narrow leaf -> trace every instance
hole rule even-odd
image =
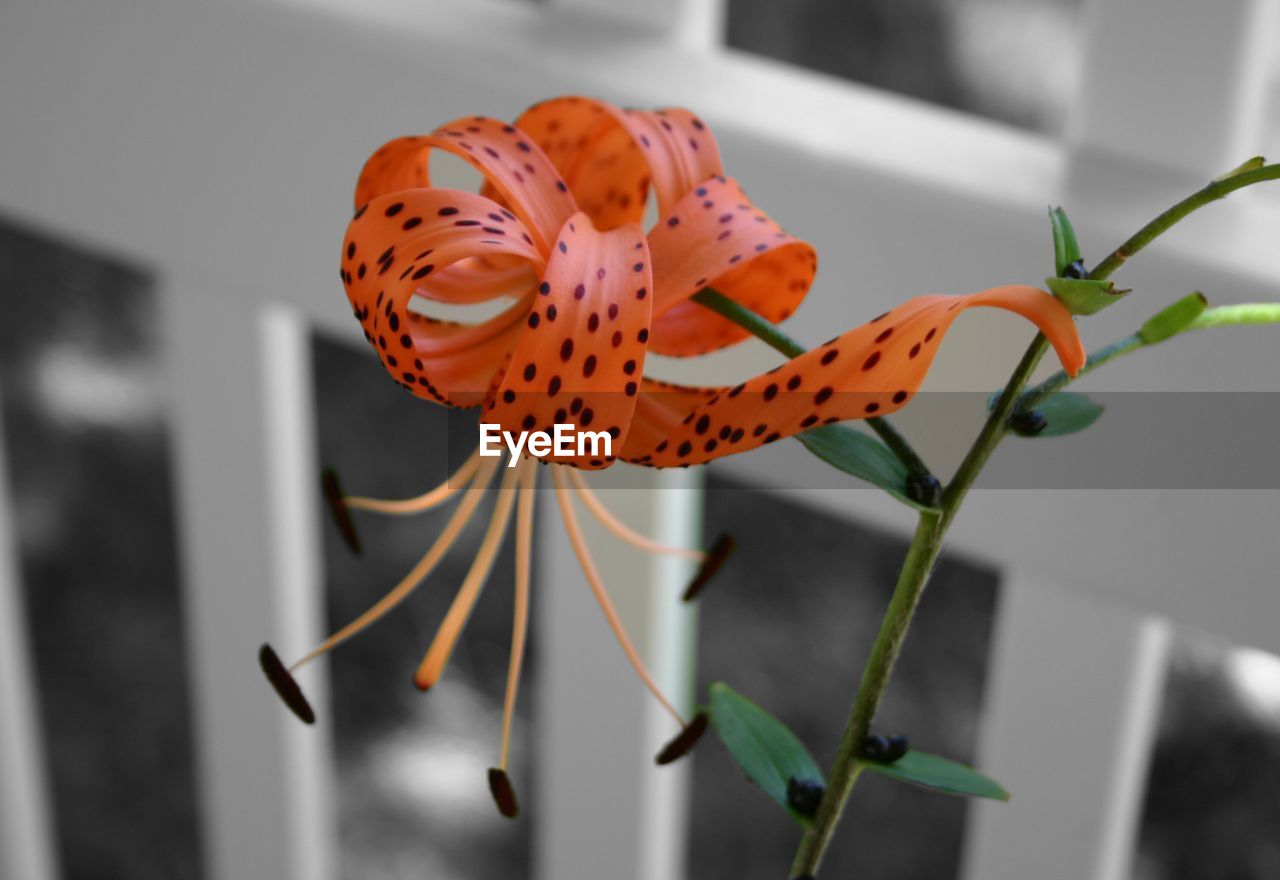
[[[1170,305],[1146,321],[1137,333],[1139,337],[1145,345],[1152,345],[1162,342],[1189,327],[1207,308],[1207,300],[1202,293],[1196,292]]]
[[[1011,422],[1012,429],[1021,436],[1034,437],[1049,437],[1069,435],[1083,430],[1093,424],[1104,411],[1104,407],[1085,396],[1075,392],[1059,391],[1052,394],[1036,405],[1030,412],[1039,414],[1042,420],[1028,419],[1029,425],[1025,427],[1019,413]]]
[[[796,435],[798,440],[814,455],[836,468],[881,488],[902,502],[916,509],[925,510],[930,508],[915,501],[906,494],[909,472],[905,465],[882,443],[866,434],[843,425],[828,425]]]
[[[1068,309],[1073,315],[1091,315],[1118,301],[1130,292],[1128,289],[1117,289],[1111,281],[1103,280],[1061,278],[1047,278],[1045,282],[1048,288]]]
[[[791,780],[820,782],[825,778],[816,762],[794,733],[783,723],[724,683],[711,684],[709,712],[712,726],[740,768],[765,794],[785,809],[800,823],[807,826],[810,820],[791,806],[788,799],[788,787]]]
[[[1067,267],[1081,259],[1081,254],[1073,228],[1065,212],[1060,206],[1049,211],[1052,229],[1055,258],[1055,275],[1062,278]]]
[[[1214,178],[1214,182],[1222,182],[1241,174],[1251,171],[1259,169],[1265,166],[1266,162],[1264,156],[1254,156],[1238,166]]]
[[[865,768],[901,781],[914,784],[947,794],[985,798],[1003,801],[1010,800],[1010,794],[997,782],[965,765],[930,753],[912,750],[893,763],[864,762]]]

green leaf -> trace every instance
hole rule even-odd
[[[836,468],[881,488],[902,502],[919,510],[931,509],[911,499],[905,492],[910,473],[900,459],[881,442],[860,431],[841,425],[828,425],[798,434],[797,438],[811,453]]]
[[[1066,305],[1069,311],[1075,315],[1091,315],[1118,301],[1130,292],[1128,289],[1117,289],[1110,280],[1075,279],[1050,277],[1046,279],[1046,284],[1051,292]]]
[[[1003,801],[1010,800],[1010,794],[997,782],[965,765],[930,753],[912,750],[893,763],[863,761],[865,768],[901,781],[914,784],[947,794],[985,798]]]
[[[1139,337],[1145,345],[1152,345],[1162,342],[1186,329],[1204,312],[1208,305],[1207,300],[1202,293],[1196,292],[1170,305],[1146,321],[1137,333]]]
[[[1052,229],[1055,255],[1055,275],[1061,277],[1069,265],[1081,259],[1081,254],[1073,228],[1065,212],[1060,206],[1049,211]]]
[[[1026,437],[1049,437],[1069,435],[1083,430],[1093,424],[1104,411],[1104,407],[1085,396],[1076,392],[1060,391],[1053,393],[1032,408],[1031,412],[1039,413],[1044,419],[1043,427],[1031,431],[1020,429],[1020,414],[1016,414],[1010,422],[1014,432]]]
[[[810,819],[795,811],[788,803],[787,790],[790,779],[824,781],[824,775],[806,748],[786,725],[724,683],[710,685],[710,703],[708,710],[712,726],[740,768],[769,797],[785,809],[802,825],[809,826]]]

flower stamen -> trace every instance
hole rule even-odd
[[[426,691],[437,682],[447,663],[484,585],[502,543],[515,501],[517,479],[530,464],[523,460],[516,468],[507,468],[500,487],[490,522],[479,549],[469,570],[414,677],[414,682],[419,689]],[[501,459],[493,459],[494,464]]]
[[[508,766],[512,727],[519,685],[528,625],[534,509],[538,469],[528,465],[521,475],[516,519],[516,559],[513,621],[510,662],[504,699],[501,744],[498,769],[505,771]]]
[[[347,508],[363,510],[389,515],[411,515],[424,512],[438,506],[465,488],[476,474],[480,463],[478,451],[472,453],[463,465],[443,483],[429,491],[417,497],[405,499],[381,499],[359,496],[349,496],[342,499],[343,503]]]
[[[706,585],[726,562],[736,548],[736,540],[729,534],[723,533],[717,539],[710,550],[705,553],[702,565],[682,596],[683,601],[690,602],[696,599]]]
[[[590,587],[625,655],[642,681],[667,712],[683,727],[685,723],[681,715],[662,692],[648,671],[626,632],[600,577],[599,573],[589,552],[572,505],[571,486],[561,467],[552,468],[552,476],[556,489],[556,494],[567,534]]]
[[[343,643],[383,617],[410,595],[435,567],[456,541],[462,530],[469,521],[496,471],[499,459],[492,459],[481,464],[472,483],[445,528],[428,551],[401,581],[382,598],[357,618],[292,665],[288,670],[292,672]]]
[[[646,552],[666,554],[699,562],[704,562],[707,554],[700,550],[672,546],[660,543],[634,530],[616,517],[603,503],[588,485],[582,473],[576,469],[571,469],[569,474],[574,490],[587,508],[605,528],[622,540]]]

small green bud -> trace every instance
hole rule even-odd
[[[1208,302],[1202,293],[1196,292],[1175,302],[1147,320],[1137,333],[1144,345],[1154,345],[1164,341],[1181,332],[1191,325],[1207,308]]]

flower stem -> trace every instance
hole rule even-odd
[[[858,754],[880,704],[915,611],[941,547],[944,536],[968,490],[1007,431],[1007,422],[1021,391],[1048,347],[1048,340],[1039,333],[1019,363],[979,435],[944,492],[940,511],[922,512],[864,672],[834,763],[828,775],[827,788],[812,827],[804,834],[791,868],[791,877],[814,876],[862,769]]]
[[[811,828],[805,833],[791,867],[791,877],[811,876],[815,874],[863,767],[860,757],[861,745],[867,734],[904,642],[908,628],[941,546],[944,527],[939,511],[927,511],[921,513],[892,598],[864,669],[859,687],[835,761],[828,775],[825,792]]]
[[[1132,334],[1103,348],[1089,354],[1085,364],[1075,378],[1060,370],[1044,381],[1023,393],[1018,403],[1018,409],[1031,409],[1050,395],[1115,359],[1146,346],[1139,334]]]
[[[713,311],[741,327],[787,357],[793,359],[807,353],[806,348],[783,332],[776,326],[713,288],[705,287],[690,299],[695,302]],[[884,417],[864,419],[885,444],[914,475],[926,476],[931,473],[927,466],[902,434]]]
[[[1038,333],[1019,361],[975,441],[943,493],[940,511],[922,512],[875,642],[868,658],[819,810],[811,827],[804,834],[791,867],[791,878],[814,877],[862,769],[858,753],[880,704],[915,611],[949,527],[973,483],[1009,429],[1009,419],[1019,403],[1027,382],[1050,346],[1046,337]],[[1249,164],[1245,170],[1226,175],[1159,215],[1103,260],[1087,277],[1104,280],[1129,258],[1191,212],[1242,187],[1267,180],[1280,179],[1280,165],[1260,166]],[[1252,307],[1223,307],[1234,313],[1211,309],[1199,316],[1186,330],[1228,323],[1269,323],[1280,320],[1280,304],[1265,304]],[[1085,368],[1094,369],[1135,349],[1131,337],[1098,352]]]
[[[1062,389],[1102,366],[1118,358],[1151,345],[1136,332],[1089,354],[1085,365],[1074,378],[1062,371],[1058,371],[1039,384],[1025,391],[1018,400],[1018,409],[1031,409],[1051,394]],[[1280,302],[1264,302],[1227,305],[1207,309],[1170,339],[1198,329],[1229,326],[1280,324]]]
[[[1118,247],[1093,269],[1089,277],[1096,280],[1106,279],[1126,261],[1178,222],[1196,210],[1237,190],[1261,182],[1280,179],[1280,164],[1251,167],[1246,163],[1247,170],[1230,173],[1214,180],[1205,187],[1174,205],[1155,218]]]

